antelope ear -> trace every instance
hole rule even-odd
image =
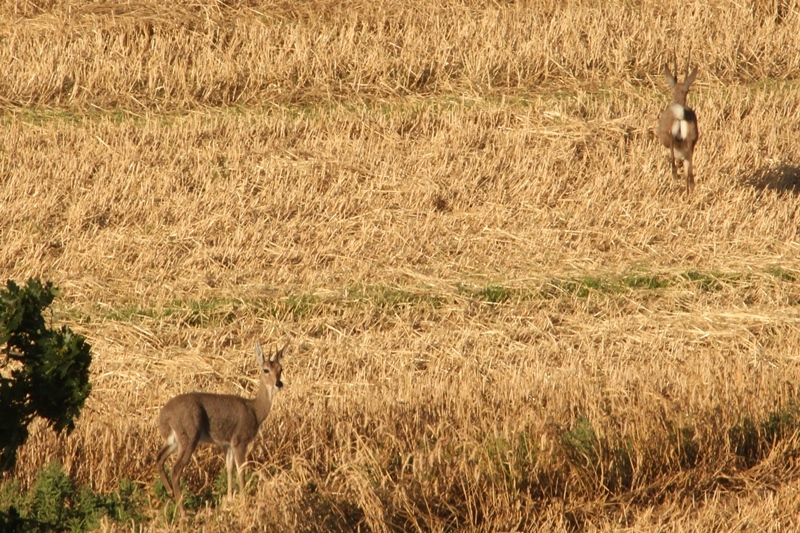
[[[692,83],[694,82],[698,72],[698,68],[697,67],[689,74],[684,83],[687,90],[688,90]]]
[[[667,64],[665,64],[664,67],[664,74],[669,84],[670,88],[675,88],[673,87],[677,84],[675,77],[671,72]]]
[[[254,345],[254,349],[257,361],[259,365],[263,367],[264,363],[264,356],[262,348],[259,342],[255,341]]]
[[[276,353],[274,359],[276,361],[280,361],[283,357],[285,354],[285,352],[289,345],[289,341],[287,340],[286,344],[279,350]]]

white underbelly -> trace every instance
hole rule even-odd
[[[689,159],[689,155],[688,150],[684,150],[683,148],[678,147],[674,147],[674,153],[676,158],[681,160],[685,160]]]

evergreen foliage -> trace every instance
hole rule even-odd
[[[0,292],[0,414],[0,473],[15,467],[17,449],[27,440],[29,423],[37,416],[44,418],[55,431],[72,430],[91,388],[89,381],[89,368],[91,361],[91,348],[83,336],[73,333],[66,325],[57,330],[48,328],[42,313],[60,292],[51,282],[42,283],[36,279],[30,279],[22,288],[9,279],[5,289]]]

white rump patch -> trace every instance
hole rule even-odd
[[[689,126],[689,122],[685,120],[677,120],[673,122],[671,132],[673,138],[678,141],[682,141],[686,139],[688,135]]]
[[[683,140],[687,139],[688,135],[689,126],[689,122],[685,120],[681,120],[680,123],[680,139]]]
[[[675,120],[672,125],[671,132],[673,139],[679,142],[683,141],[687,138],[689,130],[689,122],[685,120]]]
[[[179,445],[176,432],[175,433],[174,428],[167,439],[167,444],[169,447],[169,453],[172,454],[178,449]]]
[[[676,120],[683,120],[685,116],[685,108],[681,104],[675,103],[668,107]]]
[[[689,125],[685,119],[685,108],[681,105],[676,103],[669,106],[669,109],[674,118],[671,129],[671,133],[673,138],[679,141],[686,139],[688,132]]]

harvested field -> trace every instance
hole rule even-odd
[[[92,394],[73,434],[57,436],[38,424],[9,477],[27,487],[46,463],[58,458],[74,478],[106,493],[133,479],[145,495],[145,531],[790,531],[800,528],[800,7],[794,0],[665,4],[659,1],[402,2],[258,1],[94,2],[87,0],[13,0],[0,6],[0,278],[43,277],[63,288],[52,318],[85,335],[93,347]],[[170,522],[154,487],[158,410],[170,397],[193,389],[253,396],[257,377],[252,349],[257,338],[267,347],[291,340],[280,394],[250,451],[250,496],[227,503],[211,498],[182,520]],[[688,99],[699,119],[695,194],[686,196],[652,130],[670,95],[661,69],[674,50],[701,68]],[[219,450],[206,448],[186,468],[187,491],[211,493],[225,462]],[[133,525],[106,521],[102,531],[128,531]]]

